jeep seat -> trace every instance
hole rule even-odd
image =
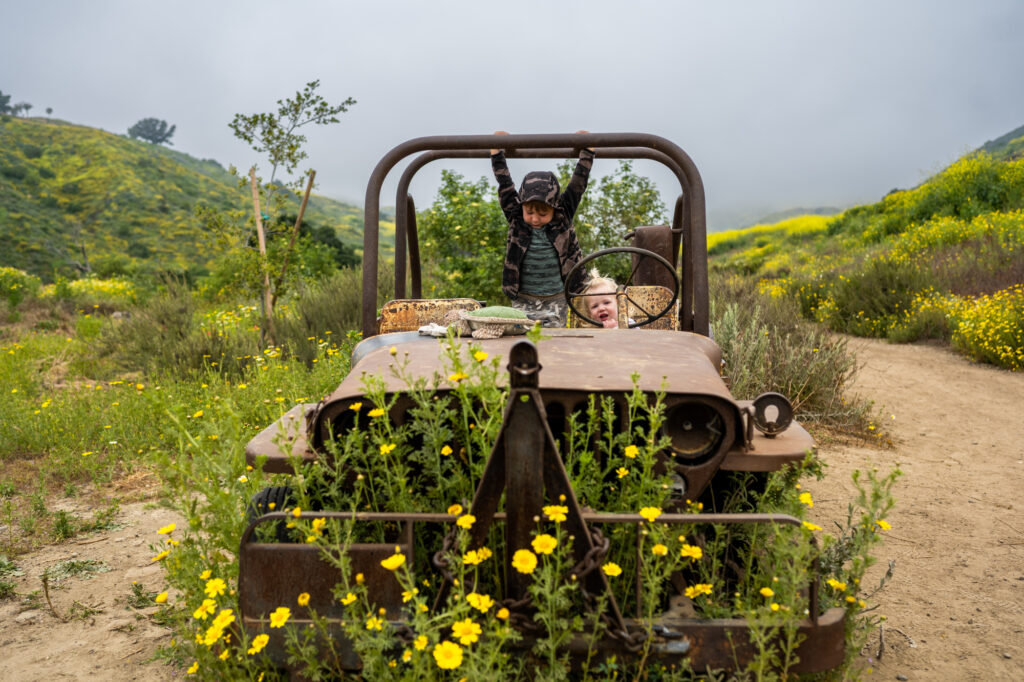
[[[383,306],[377,321],[377,334],[397,332],[416,331],[421,327],[432,323],[443,324],[445,314],[454,310],[476,310],[483,306],[481,302],[470,298],[455,298],[451,299],[403,299],[390,301]]]

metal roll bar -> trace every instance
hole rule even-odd
[[[413,257],[413,281],[419,283],[418,237],[410,226],[409,214],[414,215],[414,204],[408,194],[408,186],[413,174],[425,164],[438,158],[469,158],[488,157],[490,148],[505,149],[509,157],[530,158],[567,158],[583,147],[593,147],[614,158],[647,158],[661,162],[670,168],[680,181],[682,194],[677,201],[673,227],[681,231],[684,250],[682,319],[690,331],[708,335],[708,297],[705,199],[701,177],[691,158],[675,144],[660,136],[637,133],[588,133],[584,134],[553,134],[437,136],[415,138],[393,148],[378,163],[371,175],[366,192],[364,222],[362,331],[365,339],[376,332],[376,296],[378,284],[380,191],[388,172],[402,159],[418,152],[428,152],[412,162],[400,182],[396,208],[396,270],[401,267],[403,293],[405,274],[405,244],[408,239]]]

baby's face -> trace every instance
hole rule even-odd
[[[587,302],[588,314],[590,318],[601,323],[604,328],[617,328],[617,304],[614,292],[599,289],[598,291],[588,292]]]
[[[554,209],[548,205],[538,202],[530,202],[522,205],[523,215],[523,220],[533,228],[537,229],[545,226],[553,219]]]

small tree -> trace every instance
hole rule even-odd
[[[52,115],[53,109],[52,107],[47,107],[46,109],[46,113],[48,117]]]
[[[28,115],[28,111],[34,106],[30,103],[26,102],[21,102],[14,105],[11,109],[12,113],[16,116],[24,114],[26,116]]]
[[[170,139],[173,135],[177,126],[172,124],[169,128],[166,121],[153,118],[144,118],[139,121],[129,128],[127,132],[130,137],[134,139],[141,139],[149,142],[153,144],[161,144],[165,143],[171,145]]]
[[[10,105],[9,104],[11,97],[9,94],[5,95],[1,90],[0,92],[0,115],[5,114],[13,113]]]
[[[246,142],[258,153],[266,153],[271,166],[270,176],[266,183],[273,195],[278,169],[290,175],[302,160],[309,156],[302,148],[307,138],[296,131],[300,128],[310,124],[325,125],[339,122],[337,114],[345,112],[357,102],[350,97],[338,105],[330,105],[316,91],[319,85],[319,80],[310,81],[293,99],[277,100],[278,109],[276,113],[271,112],[247,115],[237,113],[229,125],[236,137]],[[294,180],[286,185],[298,189],[302,181]]]
[[[296,246],[306,200],[312,187],[315,171],[308,171],[306,192],[280,265],[280,270],[271,282],[273,267],[263,231],[264,210],[271,219],[284,211],[284,197],[279,190],[289,188],[299,189],[302,180],[296,179],[280,185],[276,182],[279,168],[288,174],[293,173],[299,163],[309,155],[301,148],[307,138],[296,131],[309,124],[326,125],[338,122],[337,114],[344,112],[356,101],[350,97],[338,105],[330,105],[316,91],[320,81],[315,80],[310,82],[291,99],[277,101],[278,111],[250,115],[236,114],[229,126],[237,137],[245,141],[257,152],[267,154],[271,167],[270,177],[265,186],[265,193],[261,202],[261,181],[256,175],[256,166],[251,167],[249,175],[254,205],[254,219],[259,246],[259,266],[263,279],[261,338],[273,344],[273,306],[286,285],[289,259],[294,253],[299,261],[303,254]],[[302,267],[302,262],[295,262],[294,267]]]

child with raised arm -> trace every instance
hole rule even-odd
[[[591,147],[582,150],[572,178],[563,193],[553,172],[535,171],[526,175],[518,192],[512,179],[502,150],[491,149],[492,168],[499,187],[499,201],[508,224],[506,253],[502,277],[502,290],[511,299],[513,307],[523,310],[530,319],[540,321],[544,327],[562,327],[566,325],[568,307],[564,293],[565,277],[582,256],[572,220],[584,193],[595,153]],[[570,291],[578,291],[582,285],[583,275],[581,271],[570,285]],[[495,135],[507,135],[506,131],[496,131]]]

